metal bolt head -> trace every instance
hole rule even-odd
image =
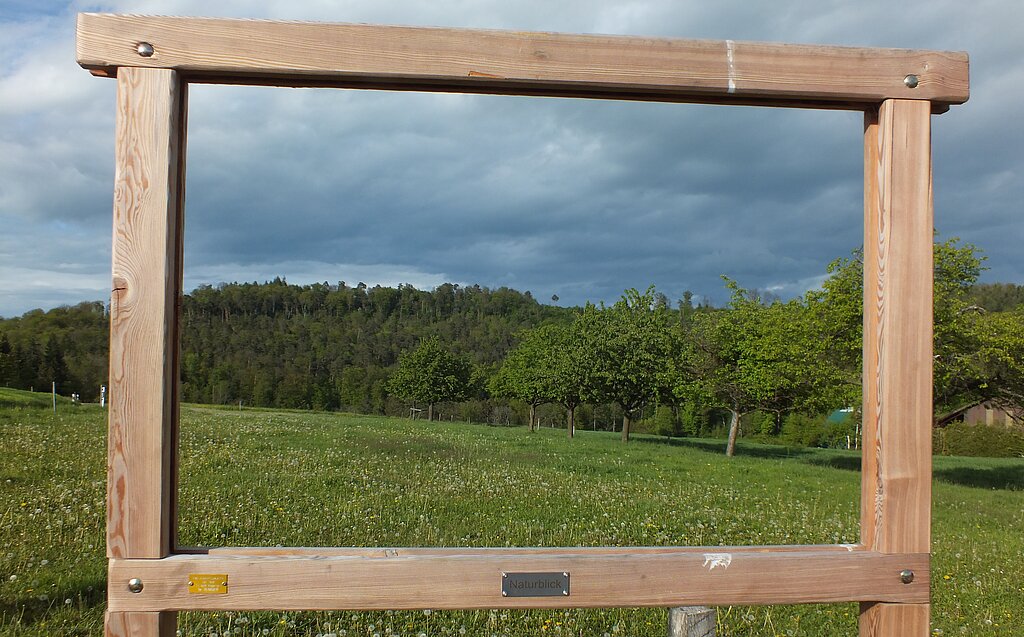
[[[908,74],[904,79],[904,83],[908,88],[913,89],[917,88],[919,84],[919,79],[917,75],[913,74]]]
[[[143,57],[150,57],[154,55],[154,49],[153,45],[147,42],[139,42],[136,49],[138,54]]]
[[[905,569],[900,572],[900,581],[904,584],[909,584],[914,581],[915,575],[913,571],[909,569]]]
[[[137,578],[131,578],[128,583],[128,588],[130,592],[134,593],[138,593],[142,592],[143,588],[143,583],[141,579]]]

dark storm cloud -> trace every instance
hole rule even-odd
[[[723,301],[722,273],[748,286],[793,296],[820,282],[828,262],[862,243],[861,116],[849,113],[477,96],[239,88],[197,86],[191,91],[185,276],[189,285],[287,276],[290,281],[409,282],[427,288],[445,280],[529,289],[542,300],[557,292],[563,302],[612,301],[627,287],[655,284],[673,299],[686,289]],[[815,2],[574,2],[382,3],[369,1],[288,3],[273,0],[257,4],[240,1],[217,7],[224,16],[616,33],[680,37],[965,50],[972,54],[972,100],[935,121],[936,224],[942,236],[959,235],[983,248],[990,258],[989,280],[1024,281],[1019,210],[1024,195],[1022,135],[1014,107],[1024,101],[1024,58],[1016,31],[1022,13],[1016,2]],[[0,241],[0,315],[16,314],[32,306],[107,296],[115,83],[90,77],[72,64],[73,13],[86,5],[49,3],[37,10],[0,15],[0,222],[8,232]],[[209,13],[199,0],[118,0],[89,10],[188,15]]]
[[[258,90],[205,89],[192,95],[189,210],[189,256],[257,262],[272,254],[283,261],[315,256],[327,262],[410,263],[457,281],[556,291],[567,301],[614,300],[625,287],[657,283],[675,295],[690,287],[709,295],[721,292],[720,273],[745,278],[744,285],[762,288],[824,272],[824,264],[859,242],[860,180],[859,119],[843,113],[799,113],[742,108],[719,109],[677,105],[467,96],[366,93],[296,92],[276,104],[274,118],[259,107],[221,109],[222,103],[253,104]],[[233,140],[222,133],[229,126],[258,130],[269,152],[250,147],[252,133]]]

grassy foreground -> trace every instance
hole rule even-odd
[[[741,445],[739,457],[726,462],[716,441],[665,441],[642,436],[625,447],[609,434],[582,432],[571,442],[560,429],[541,432],[345,415],[185,407],[181,418],[181,544],[214,545],[403,546],[688,545],[856,542],[858,536],[859,458],[849,453]],[[0,408],[0,635],[100,635],[105,594],[104,521],[105,413],[95,406],[62,406],[56,416],[46,409],[19,407]],[[1024,460],[936,458],[933,542],[933,627],[936,635],[1024,635]],[[665,635],[665,609],[610,609],[606,610],[331,613],[183,613],[178,616],[181,635],[318,635],[382,637],[432,635],[567,635],[623,637]],[[719,608],[719,635],[856,635],[856,605]]]
[[[8,387],[0,387],[0,409],[9,408],[52,408],[53,398],[50,393],[36,392],[32,392],[7,388]],[[62,396],[57,396],[56,400],[58,407],[70,406],[72,402],[70,399]]]

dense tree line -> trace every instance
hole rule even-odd
[[[1011,311],[1024,304],[1024,285],[1019,285],[1008,283],[981,283],[975,285],[971,288],[967,298],[970,304],[991,312]]]
[[[17,318],[0,320],[0,386],[48,392],[55,381],[59,393],[66,395],[78,393],[86,400],[94,400],[98,395],[100,385],[106,382],[109,321],[108,309],[103,302],[86,302],[73,306],[58,307],[49,311],[33,310]]]
[[[493,368],[503,359],[519,331],[547,320],[567,320],[568,311],[538,303],[531,295],[504,288],[493,290],[484,287],[444,284],[429,292],[403,285],[396,288],[328,283],[298,286],[279,280],[264,284],[233,284],[197,289],[185,299],[182,368],[182,395],[186,401],[300,408],[333,409],[386,413],[391,394],[386,386],[402,352],[433,336],[483,370]]]
[[[571,311],[538,303],[529,292],[445,283],[428,292],[410,286],[388,287],[321,283],[299,286],[277,279],[264,283],[236,283],[200,287],[182,298],[182,399],[193,402],[300,408],[337,409],[383,413],[388,405],[387,381],[401,353],[428,337],[436,337],[484,371],[497,367],[521,330],[548,321],[566,321],[571,319]],[[51,381],[56,380],[60,394],[80,393],[84,400],[94,400],[106,380],[110,314],[104,303],[96,302],[49,310],[34,310],[18,318],[0,320],[0,386],[49,390]]]
[[[439,406],[448,416],[537,426],[558,417],[571,437],[578,425],[616,428],[626,441],[639,421],[645,430],[668,434],[703,433],[720,426],[728,432],[730,452],[742,426],[761,434],[807,441],[808,416],[860,405],[863,289],[863,264],[859,252],[831,264],[823,287],[786,302],[747,290],[727,278],[730,301],[726,307],[694,306],[689,292],[675,304],[652,287],[643,292],[628,289],[616,304],[567,309],[540,304],[527,292],[445,284],[430,291],[345,284],[290,285],[283,280],[201,287],[183,298],[182,399],[195,402],[401,414],[424,408],[431,419]],[[982,399],[1012,408],[1024,405],[1024,288],[1001,284],[977,285],[984,261],[975,248],[952,240],[935,245],[935,392],[937,416]],[[44,389],[56,381],[60,392],[94,400],[105,379],[109,313],[98,301],[0,321],[0,385]]]

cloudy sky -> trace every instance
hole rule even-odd
[[[190,91],[185,288],[205,283],[264,280],[280,275],[295,283],[320,281],[432,287],[444,281],[528,289],[540,300],[557,293],[562,305],[616,299],[625,288],[655,285],[675,300],[687,289],[720,303],[725,298],[720,274],[788,298],[820,283],[827,263],[862,243],[861,115],[856,113],[459,95],[196,86]],[[92,77],[74,61],[74,15],[80,11],[290,19],[956,50],[970,53],[972,98],[934,121],[936,226],[941,237],[959,236],[983,249],[989,260],[984,280],[1024,283],[1024,123],[1024,5],[1018,0],[863,0],[688,1],[340,0],[280,1],[120,0],[102,3],[0,0],[0,316],[109,296],[115,81]]]

